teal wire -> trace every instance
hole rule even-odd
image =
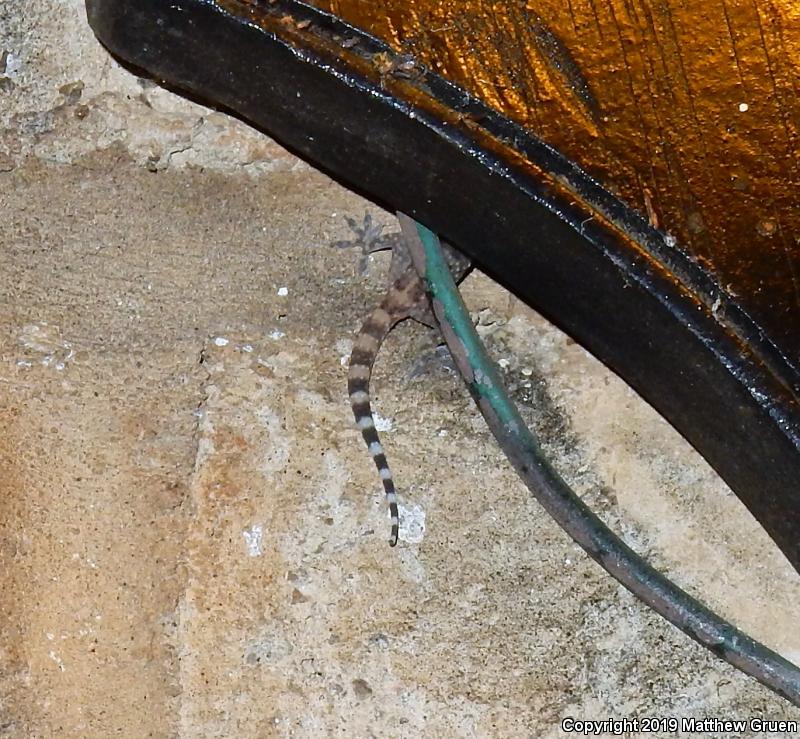
[[[424,268],[414,261],[425,282],[441,327],[461,373],[500,445],[530,490],[548,512],[582,548],[610,574],[645,603],[704,647],[796,705],[800,705],[800,668],[737,629],[677,586],[641,558],[610,530],[572,490],[543,456],[538,443],[505,391],[502,380],[477,333],[445,260],[437,235],[421,224],[415,223],[424,252]],[[450,331],[461,345],[468,367],[459,361],[459,347],[451,344]]]

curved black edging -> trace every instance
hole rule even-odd
[[[709,277],[614,197],[552,150],[496,114],[482,115],[481,126],[507,132],[515,146],[547,173],[569,180],[581,203],[560,201],[547,186],[476,146],[461,131],[410,105],[341,66],[289,43],[208,0],[87,0],[88,17],[97,36],[113,53],[177,87],[231,109],[322,168],[396,209],[410,214],[472,256],[492,276],[577,339],[653,404],[715,467],[800,572],[800,411],[795,393],[800,379],[777,348],[765,341],[739,306],[723,296]],[[303,4],[288,2],[285,7],[324,26],[336,22]],[[447,103],[455,88],[430,74],[425,83]],[[593,209],[615,223],[616,231],[586,217]],[[716,319],[709,301],[724,301],[725,326]],[[347,27],[348,36],[358,36],[366,47],[379,43]],[[479,104],[464,100],[466,110]]]

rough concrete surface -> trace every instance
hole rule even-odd
[[[0,8],[0,163],[0,737],[563,736],[561,718],[595,719],[652,716],[797,719],[800,712],[720,662],[643,607],[582,554],[532,500],[503,459],[428,328],[404,324],[389,338],[375,372],[374,393],[390,461],[400,486],[405,526],[400,547],[388,549],[385,501],[347,405],[344,360],[360,322],[380,293],[388,258],[376,255],[360,275],[358,238],[343,219],[371,217],[393,231],[392,218],[299,161],[257,131],[135,78],[107,55],[87,30],[80,1],[39,1]],[[568,338],[480,275],[471,276],[464,292],[516,398],[564,475],[625,539],[706,602],[797,663],[800,580],[738,501],[695,452],[629,388]],[[353,249],[332,249],[331,243],[350,239]]]

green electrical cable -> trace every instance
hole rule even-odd
[[[438,323],[460,373],[499,444],[525,483],[543,507],[576,542],[609,573],[636,596],[670,622],[716,655],[800,707],[800,668],[739,630],[682,590],[640,557],[612,532],[571,489],[544,457],[536,440],[505,391],[500,375],[477,334],[445,260],[436,234],[403,214],[398,214],[415,268],[426,284]]]

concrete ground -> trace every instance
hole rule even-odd
[[[370,216],[388,232],[397,229],[390,216],[297,160],[261,134],[134,77],[109,58],[86,27],[81,3],[36,1],[0,13],[0,160],[0,737],[305,737],[334,735],[412,737],[559,737],[562,718],[693,717],[797,719],[800,712],[702,650],[618,587],[549,520],[505,463],[429,328],[405,323],[389,338],[375,372],[374,397],[408,523],[399,546],[391,550],[379,480],[352,422],[346,395],[344,361],[361,320],[380,296],[388,259],[380,254],[359,271],[359,237],[344,220]],[[737,500],[695,452],[629,388],[572,341],[478,273],[464,286],[467,300],[516,398],[563,474],[630,544],[735,623],[798,663],[800,579]]]

